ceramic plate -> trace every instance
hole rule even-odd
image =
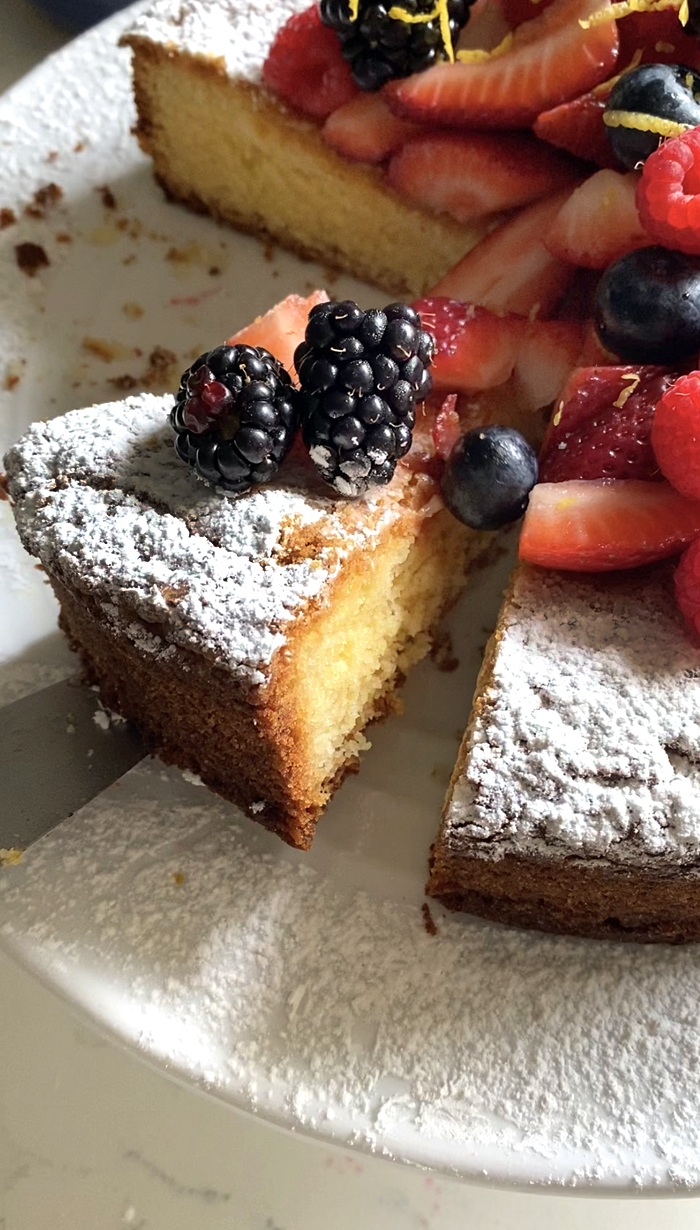
[[[693,1188],[700,1181],[700,1029],[700,957],[696,949],[639,948],[526,934],[431,909],[437,933],[430,935],[422,908],[427,859],[483,649],[510,565],[507,557],[480,575],[449,623],[460,668],[447,673],[431,660],[415,669],[405,690],[405,713],[372,730],[372,749],[329,807],[311,854],[296,853],[199,786],[155,762],[146,762],[29,852],[21,865],[0,871],[0,925],[7,950],[119,1039],[169,1071],[227,1101],[289,1128],[474,1179],[623,1188]],[[186,362],[286,294],[329,283],[327,274],[165,202],[132,138],[128,54],[116,47],[123,15],[60,51],[0,102],[0,209],[0,297],[0,444],[7,446],[30,420],[120,396],[119,389],[168,387]],[[16,544],[9,506],[0,503],[0,564],[5,582],[0,613],[1,699],[7,701],[75,669],[55,627],[56,609],[44,577]],[[341,277],[328,289],[377,303],[382,297]]]

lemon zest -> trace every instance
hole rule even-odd
[[[644,113],[638,113],[621,110],[604,111],[603,120],[606,127],[631,129],[636,131],[649,132],[668,138],[678,136],[694,126],[680,123]]]
[[[683,7],[687,5],[687,0],[683,0],[679,5],[679,0],[619,0],[607,7],[596,11],[586,19],[579,19],[579,24],[584,30],[619,19],[636,12],[658,12],[671,8],[683,11]]]
[[[457,52],[457,61],[464,63],[472,63],[476,64],[485,62],[499,58],[504,55],[510,50],[513,40],[513,33],[509,32],[499,44],[490,51],[479,49],[465,49]]]
[[[447,59],[450,63],[454,63],[455,58],[450,27],[448,7],[448,0],[436,0],[435,8],[426,13],[412,14],[398,6],[394,6],[388,11],[391,19],[402,21],[406,24],[423,24],[438,18],[440,27],[440,31]],[[354,1],[359,4],[359,0]]]
[[[685,28],[690,16],[688,0],[682,0],[678,15],[680,24]]]
[[[641,378],[638,374],[628,373],[627,378],[631,377],[631,381],[620,393],[613,403],[613,407],[622,408],[635,391]]]

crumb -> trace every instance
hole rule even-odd
[[[102,185],[95,188],[95,190],[101,197],[103,205],[106,209],[115,210],[117,207],[117,201],[112,191],[108,185]]]
[[[449,632],[445,630],[436,636],[430,649],[430,658],[438,670],[447,673],[454,672],[459,666],[459,660],[454,654],[452,642]]]
[[[50,151],[46,156],[46,161],[49,163],[53,163],[57,161],[58,157],[58,151]]]
[[[7,365],[3,388],[8,391],[12,391],[19,383],[22,377],[25,364],[25,360],[15,360],[10,361]]]
[[[174,881],[177,885],[181,885],[185,883],[186,878],[183,873],[178,871],[179,872],[174,872],[172,877]]]
[[[121,261],[124,266],[128,266],[134,263],[136,259],[136,255],[137,254],[133,253],[128,256]]]
[[[151,388],[163,385],[170,385],[176,377],[179,366],[177,357],[172,351],[160,346],[156,346],[148,357],[148,366],[143,378],[143,384],[145,388]]]
[[[8,481],[6,473],[0,473],[0,501],[9,501],[9,496],[7,486]]]
[[[47,572],[46,568],[41,564],[37,564],[33,566],[35,570],[45,574],[48,575]]]
[[[340,271],[331,267],[324,267],[324,276],[325,284],[332,286],[337,282],[340,275]]]
[[[48,209],[55,205],[63,196],[63,191],[60,186],[53,182],[49,183],[37,189],[33,195],[32,204],[26,206],[24,211],[27,216],[38,218],[44,218]]]
[[[159,586],[160,592],[167,604],[173,604],[177,602],[188,594],[189,590],[189,586],[185,581],[177,585],[168,584]]]
[[[0,230],[6,229],[17,222],[17,217],[15,213],[11,208],[4,207],[0,209]]]
[[[73,243],[73,237],[69,233],[65,232],[60,232],[55,235],[56,242],[63,244]]]
[[[271,262],[274,258],[275,254],[275,244],[269,240],[264,246],[263,253],[265,261]]]
[[[219,266],[213,265],[208,270],[209,276],[215,277],[221,275],[221,270]]]
[[[165,259],[171,262],[184,264],[189,263],[192,259],[191,244],[186,247],[180,248],[173,246],[169,248],[165,255]]]
[[[279,270],[276,269],[272,271],[272,277],[277,278],[279,277]]]
[[[113,343],[100,338],[86,336],[82,339],[81,349],[106,363],[112,362],[120,358],[124,358],[133,354],[132,350],[125,347],[119,343]]]
[[[82,152],[85,148],[85,142],[81,140],[75,144],[74,148],[74,152],[78,153]]]
[[[18,267],[29,277],[35,277],[39,270],[50,265],[50,261],[43,247],[30,241],[15,245],[15,255]]]
[[[110,726],[110,720],[109,715],[104,711],[99,709],[94,712],[93,718],[94,724],[104,731],[108,730]]]
[[[108,378],[108,383],[112,385],[117,390],[126,392],[131,391],[138,387],[138,380],[130,374],[126,373],[118,376]]]
[[[122,305],[122,312],[130,319],[140,319],[144,314],[144,309],[138,304],[134,302],[127,302]]]
[[[250,812],[255,815],[259,814],[265,809],[265,803],[264,799],[259,801],[253,802],[250,806]]]
[[[429,905],[425,902],[424,902],[421,907],[425,929],[428,934],[432,936],[437,935],[438,930],[431,913]]]
[[[5,866],[18,865],[23,860],[23,851],[18,848],[0,848],[0,866]]]

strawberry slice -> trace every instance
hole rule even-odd
[[[460,222],[467,223],[478,217],[526,204],[567,185],[572,186],[581,180],[581,169],[566,156],[527,134],[473,133],[427,133],[409,140],[392,158],[387,169],[387,182],[400,194],[437,213],[446,213]]]
[[[228,345],[242,343],[254,346],[263,346],[280,361],[289,372],[293,372],[293,355],[297,345],[303,340],[310,310],[317,304],[328,301],[328,296],[324,290],[316,290],[306,298],[292,293],[263,315],[259,316],[251,323],[226,340]]]
[[[532,491],[520,538],[519,555],[522,560],[545,567],[572,571],[593,572],[630,568],[674,555],[700,536],[700,501],[686,500],[667,483],[620,479],[588,481],[573,480],[565,483],[538,483]]]
[[[617,59],[618,37],[615,21],[605,22],[584,30],[579,23],[606,6],[605,0],[556,0],[539,16],[520,25],[514,33],[512,45],[506,53],[481,63],[440,64],[406,79],[390,82],[384,89],[385,95],[396,112],[414,120],[473,128],[489,127],[510,128],[530,125],[541,112],[587,91],[611,74]]]
[[[635,193],[640,176],[633,172],[624,174],[610,169],[605,169],[597,172],[576,189],[562,207],[545,239],[547,249],[556,257],[587,268],[603,269],[624,254],[635,249],[654,244],[641,223],[635,201]]]
[[[553,483],[577,479],[600,479],[604,478],[658,480],[662,478],[651,444],[651,427],[656,406],[663,394],[677,379],[678,373],[659,366],[618,365],[575,369],[565,387],[545,438],[540,459],[540,478],[542,482]]]
[[[500,0],[505,18],[513,30],[524,22],[540,16],[551,4],[553,0]]]
[[[570,193],[564,191],[528,206],[488,235],[433,287],[431,294],[483,305],[495,312],[517,312],[523,315],[546,316],[552,312],[566,293],[575,275],[575,267],[553,256],[546,247],[543,239]]]
[[[306,10],[292,15],[277,33],[262,69],[263,79],[268,88],[286,103],[308,115],[322,119],[353,98],[359,91],[353,81],[349,66],[342,55],[339,41],[334,31],[322,24],[317,5],[313,4]]]
[[[432,428],[432,439],[437,457],[443,461],[449,457],[462,432],[460,416],[457,409],[457,403],[458,399],[456,394],[450,394],[441,403],[435,415]]]
[[[347,158],[370,163],[380,163],[389,157],[409,139],[420,131],[418,126],[393,114],[379,93],[361,93],[335,111],[328,117],[321,131],[322,138],[333,148]]]
[[[618,61],[619,65],[628,65],[633,59],[635,63],[654,62],[685,65],[700,71],[700,45],[695,37],[686,31],[679,21],[679,8],[668,8],[663,10],[632,11],[617,20],[620,43]]]
[[[614,154],[607,137],[603,117],[611,89],[603,90],[602,86],[541,113],[533,124],[533,131],[538,137],[565,151],[594,163],[600,167],[619,168],[619,163]]]

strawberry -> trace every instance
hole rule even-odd
[[[700,501],[686,499],[665,482],[617,479],[589,481],[573,480],[563,483],[538,483],[531,492],[520,540],[519,555],[522,560],[545,567],[584,572],[608,571],[633,567],[678,554],[684,546],[700,537]]]
[[[550,6],[553,0],[501,0],[504,17],[513,30],[524,22],[540,16],[542,12]]]
[[[619,65],[627,65],[633,62],[679,63],[700,71],[700,45],[695,37],[686,31],[679,21],[678,8],[668,8],[663,10],[631,11],[623,17],[619,17],[617,23],[620,43],[618,61]]]
[[[393,114],[378,93],[360,93],[328,116],[321,131],[322,138],[333,148],[347,158],[370,163],[380,163],[389,157],[411,137],[420,131],[418,126]]]
[[[634,172],[626,173],[605,169],[594,174],[576,189],[562,207],[546,237],[546,248],[556,257],[587,268],[603,269],[624,254],[637,248],[651,245],[653,241],[641,223],[635,201],[635,194],[640,177]]]
[[[316,304],[329,301],[325,290],[316,290],[307,298],[294,294],[288,296],[263,315],[258,317],[251,323],[226,340],[228,345],[243,343],[253,346],[263,346],[278,359],[288,371],[293,372],[293,357],[295,348],[304,338],[310,310]]]
[[[539,138],[578,157],[586,159],[601,167],[619,167],[619,163],[614,154],[607,137],[603,117],[610,91],[598,87],[595,91],[588,92],[541,113],[533,125],[533,131]]]
[[[576,368],[565,386],[544,442],[540,459],[540,479],[548,483],[579,479],[618,478],[660,480],[662,476],[651,445],[651,428],[657,403],[679,374],[658,366],[618,366]]]
[[[460,222],[467,223],[485,214],[511,209],[530,202],[567,185],[572,186],[581,179],[580,168],[566,156],[526,134],[474,133],[459,134],[434,132],[418,136],[407,142],[392,158],[387,169],[387,182],[400,194],[437,213],[446,213]]]
[[[583,29],[579,22],[607,5],[601,0],[556,0],[539,16],[520,25],[514,33],[511,47],[503,54],[481,63],[458,62],[454,64],[443,63],[405,79],[391,82],[385,88],[385,95],[397,113],[419,121],[474,128],[488,127],[512,128],[530,125],[540,113],[588,90],[611,74],[617,59],[618,36],[615,21],[605,22]]]
[[[349,66],[343,58],[336,33],[322,24],[318,8],[315,4],[303,12],[293,14],[281,28],[275,37],[262,70],[264,83],[283,101],[306,114],[319,118],[324,118],[357,95],[358,90],[352,79]]]
[[[545,316],[551,313],[566,293],[575,275],[574,267],[551,255],[544,244],[544,237],[569,195],[567,190],[528,206],[488,235],[445,275],[433,289],[430,294],[479,304],[495,312],[512,312]]]
[[[432,438],[436,455],[442,461],[447,460],[462,432],[460,417],[457,408],[457,394],[450,394],[441,403],[435,415],[432,428]]]

